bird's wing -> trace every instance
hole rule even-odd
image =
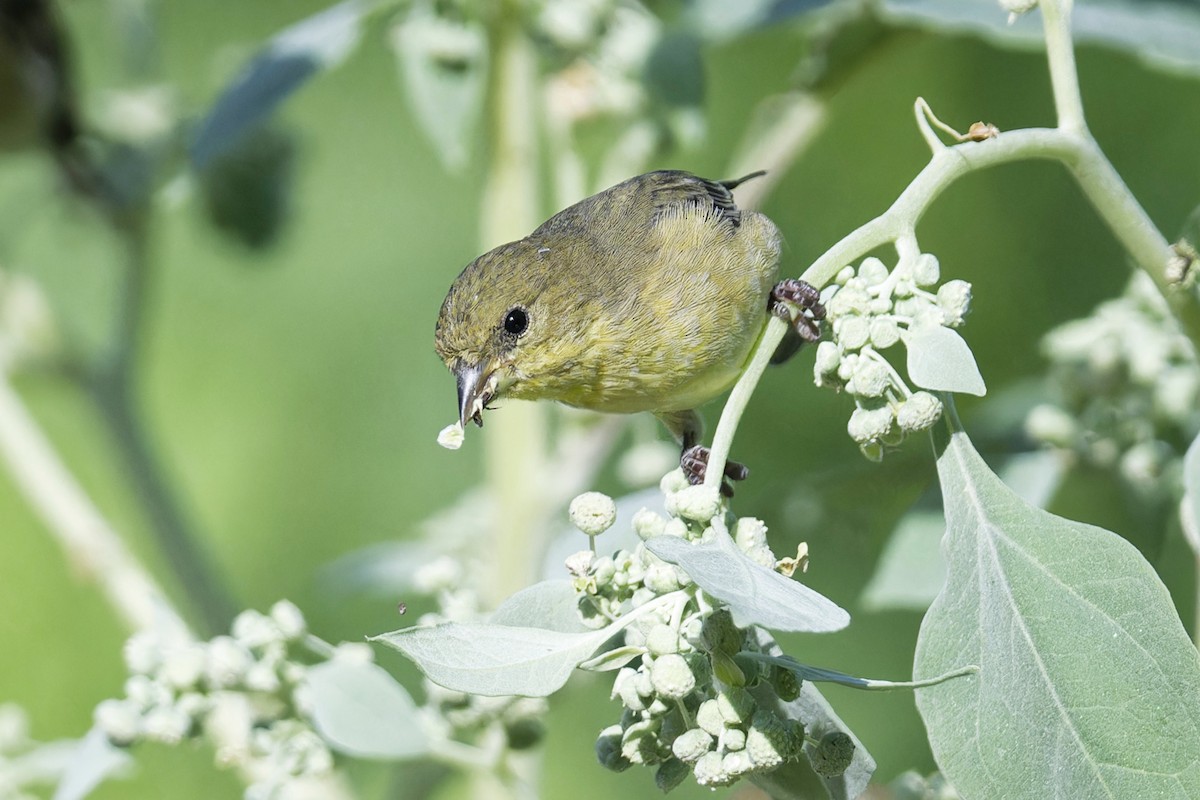
[[[716,181],[705,179],[683,171],[664,171],[646,176],[655,178],[647,184],[653,198],[655,221],[664,214],[677,212],[682,206],[690,206],[712,211],[715,218],[722,222],[728,222],[737,228],[741,223],[741,212],[735,204],[731,189],[747,178],[734,181]]]

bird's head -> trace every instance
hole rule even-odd
[[[499,247],[474,260],[453,283],[443,303],[436,326],[435,350],[457,379],[459,421],[464,427],[469,419],[482,427],[482,412],[491,400],[500,396],[537,398],[537,377],[553,372],[562,359],[561,327],[555,323],[553,291],[546,291],[554,266],[546,260],[550,250],[526,239]]]

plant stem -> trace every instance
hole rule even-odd
[[[1048,63],[1059,129],[1079,135],[1087,133],[1075,61],[1070,23],[1073,0],[1041,0],[1040,5],[1042,11]]]
[[[187,630],[160,587],[127,548],[68,470],[7,379],[7,374],[0,377],[0,454],[14,480],[63,550],[67,559],[83,576],[96,583],[129,629],[137,631],[168,623]]]
[[[235,610],[218,572],[189,522],[165,476],[165,472],[142,421],[143,416],[135,398],[138,349],[147,309],[148,283],[151,273],[145,219],[118,229],[127,248],[127,265],[116,321],[116,331],[108,360],[92,375],[89,387],[93,399],[113,438],[157,542],[193,610],[198,614],[202,632],[212,635],[227,629]]]
[[[481,237],[484,250],[525,235],[537,224],[538,212],[537,132],[534,122],[538,117],[537,67],[534,53],[512,9],[499,9],[494,17],[493,60],[494,67],[489,126],[493,149],[481,216]],[[506,402],[502,421],[491,431],[487,441],[485,470],[495,509],[491,542],[491,585],[485,588],[485,597],[493,606],[529,582],[540,559],[533,551],[545,521],[546,503],[541,487],[547,448],[545,409],[532,403]]]

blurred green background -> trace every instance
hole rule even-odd
[[[241,606],[265,608],[281,597],[295,601],[325,640],[349,640],[401,626],[393,601],[336,596],[316,579],[321,566],[360,547],[414,536],[420,521],[450,504],[482,476],[481,453],[506,416],[498,412],[455,453],[437,447],[434,434],[454,416],[452,380],[431,350],[433,326],[445,289],[478,250],[478,220],[487,148],[481,131],[471,163],[459,174],[446,173],[413,119],[379,25],[344,66],[314,80],[281,108],[279,119],[298,139],[290,217],[276,247],[252,252],[217,235],[201,218],[196,196],[163,205],[150,241],[157,264],[139,390],[165,462]],[[765,519],[779,554],[806,540],[813,556],[806,582],[852,611],[854,624],[839,635],[789,637],[784,648],[803,661],[873,678],[908,678],[920,615],[859,612],[856,601],[897,518],[928,490],[934,473],[929,447],[914,440],[876,466],[865,461],[844,431],[851,402],[812,386],[810,352],[765,377],[740,428],[733,455],[753,466],[754,476],[738,490],[735,512]],[[899,30],[878,39],[830,95],[827,125],[763,207],[787,237],[785,272],[795,275],[834,241],[886,208],[925,162],[927,151],[913,125],[912,102],[923,95],[942,119],[962,129],[980,117],[1005,129],[1053,124],[1053,107],[1042,55],[994,48],[978,40]],[[944,274],[974,283],[974,309],[965,331],[993,396],[1043,372],[1037,341],[1045,331],[1119,292],[1129,272],[1123,255],[1059,167],[1033,162],[972,176],[947,192],[919,229],[922,248],[939,256]],[[79,736],[90,726],[94,704],[121,691],[123,627],[34,518],[8,474],[0,474],[0,698],[25,705],[38,739]],[[1200,195],[1200,83],[1152,72],[1125,55],[1083,47],[1078,58],[1085,105],[1096,138],[1165,235],[1173,238]],[[87,352],[107,336],[121,255],[112,235],[87,208],[62,195],[51,160],[29,151],[0,159],[0,266],[39,279],[69,340]],[[169,87],[182,110],[199,115],[267,36],[323,6],[313,1],[220,3],[175,0],[156,5],[158,82]],[[708,137],[699,150],[669,153],[653,165],[721,177],[757,100],[791,85],[803,45],[795,27],[785,23],[704,48]],[[97,413],[74,385],[51,373],[34,373],[18,381],[24,397],[97,503],[164,582],[169,581]],[[591,750],[596,733],[619,716],[604,679],[580,677],[552,700],[542,786],[544,797],[598,798],[657,795],[649,769],[614,775],[598,767]],[[1067,487],[1054,510],[1128,535],[1158,568],[1191,628],[1192,565],[1176,532],[1161,540],[1156,522],[1137,518],[1102,476],[1083,476]],[[879,761],[878,779],[934,768],[910,692],[865,693],[834,687],[826,695]],[[98,798],[239,797],[236,779],[213,768],[211,751],[143,747],[135,777],[102,786]],[[109,3],[73,2],[64,7],[85,110],[99,108],[107,92],[129,85],[127,55]],[[985,401],[963,402],[968,427],[993,454],[1020,444],[993,436]],[[383,768],[356,767],[364,786],[385,796],[396,779]],[[379,658],[415,690],[414,670],[386,652]],[[688,781],[679,797],[711,796]],[[596,488],[615,491],[619,485],[607,471]]]

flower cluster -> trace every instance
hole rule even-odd
[[[204,735],[215,744],[218,764],[237,767],[252,778],[246,798],[269,798],[288,781],[327,775],[334,765],[330,749],[307,721],[309,707],[304,682],[306,666],[296,660],[292,651],[307,638],[306,623],[298,607],[281,600],[266,615],[250,610],[237,616],[231,634],[200,643],[180,630],[147,630],[130,637],[123,650],[129,673],[123,698],[105,700],[95,709],[95,723],[114,745],[127,746],[147,740],[174,745]],[[366,645],[342,645],[344,657],[371,657]]]
[[[596,744],[597,759],[606,767],[620,772],[634,764],[656,767],[656,783],[664,792],[673,789],[691,774],[702,787],[726,786],[745,776],[769,771],[800,757],[806,743],[814,745],[813,766],[835,776],[845,770],[853,754],[853,742],[842,733],[817,743],[805,738],[805,724],[780,713],[779,707],[799,697],[800,681],[793,672],[765,661],[755,630],[736,627],[728,610],[698,589],[681,569],[658,558],[645,547],[644,541],[660,536],[675,536],[698,542],[715,535],[709,523],[723,510],[720,495],[712,487],[690,486],[679,469],[662,479],[669,519],[645,508],[634,516],[633,525],[643,544],[608,557],[585,551],[567,559],[578,596],[581,616],[596,628],[674,592],[678,598],[640,616],[624,630],[623,656],[630,660],[617,673],[611,695],[624,706],[620,722],[602,730]],[[732,527],[736,543],[751,559],[771,569],[780,566],[766,541],[766,526],[758,519],[742,518]]]
[[[959,327],[970,309],[971,285],[961,280],[946,281],[935,289],[941,277],[937,257],[923,253],[901,259],[891,271],[876,257],[866,257],[858,267],[846,266],[822,294],[830,338],[818,345],[814,366],[815,384],[849,393],[857,404],[848,424],[848,432],[868,457],[878,461],[885,446],[898,444],[906,434],[928,429],[941,417],[942,403],[929,392],[912,390],[882,352],[903,341],[906,334],[930,326]]]
[[[1181,331],[1148,277],[1138,272],[1121,297],[1100,304],[1090,316],[1067,323],[1049,332],[1043,340],[1043,352],[1051,363],[1050,382],[1056,401],[1034,407],[1026,418],[1025,429],[1032,439],[1071,452],[1083,463],[1115,472],[1142,499],[1158,503],[1179,495],[1180,457],[1200,429],[1200,371],[1194,347]]]

